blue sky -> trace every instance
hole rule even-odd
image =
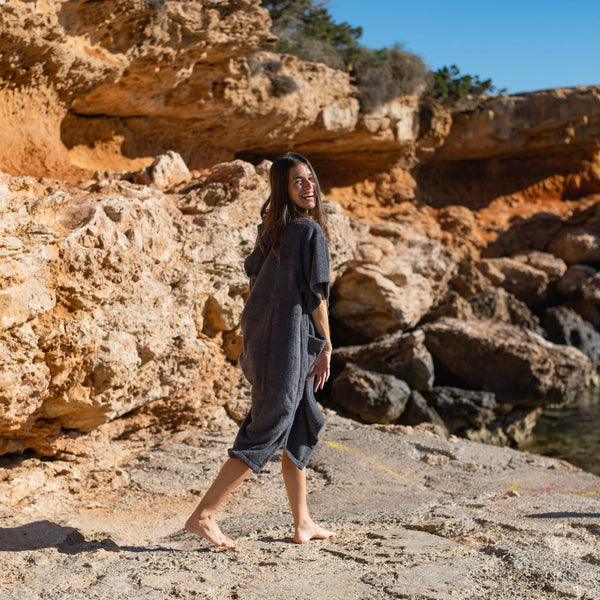
[[[507,88],[507,94],[558,87],[600,85],[600,0],[504,0],[498,1],[478,0],[333,0],[326,5],[334,20],[363,28],[363,34],[359,41],[368,47],[379,48],[399,42],[408,50],[419,55],[431,70],[456,64],[462,74],[479,75],[481,79],[491,78],[496,88]]]

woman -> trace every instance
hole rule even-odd
[[[245,261],[245,269],[250,279],[250,293],[241,318],[244,346],[240,362],[243,371],[252,386],[252,406],[237,435],[227,461],[185,526],[187,530],[203,537],[219,546],[234,547],[236,543],[222,533],[215,520],[215,512],[228,495],[253,471],[258,473],[283,445],[282,473],[295,525],[294,542],[304,543],[314,538],[325,539],[336,534],[317,525],[310,517],[307,505],[305,468],[317,442],[324,420],[314,398],[314,392],[323,387],[330,374],[331,345],[327,307],[329,288],[329,254],[323,231],[326,225],[320,189],[315,172],[308,160],[299,154],[289,153],[274,161],[270,170],[271,193],[261,210],[262,219],[255,248]]]

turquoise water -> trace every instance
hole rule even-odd
[[[573,404],[561,409],[546,409],[540,418],[533,432],[533,439],[520,448],[531,452],[565,460],[589,472],[600,475],[600,389],[592,388],[581,392]]]

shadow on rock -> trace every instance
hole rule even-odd
[[[47,548],[56,548],[60,553],[69,554],[75,554],[94,551],[100,549],[117,552],[124,551],[137,552],[171,550],[166,548],[154,547],[120,546],[109,538],[98,540],[87,540],[76,528],[63,526],[44,520],[12,528],[0,528],[0,551],[16,552],[42,549]]]

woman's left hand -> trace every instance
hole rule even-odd
[[[315,377],[314,392],[317,392],[320,388],[322,390],[330,375],[330,365],[331,351],[324,350],[316,358],[312,365],[306,380]]]

